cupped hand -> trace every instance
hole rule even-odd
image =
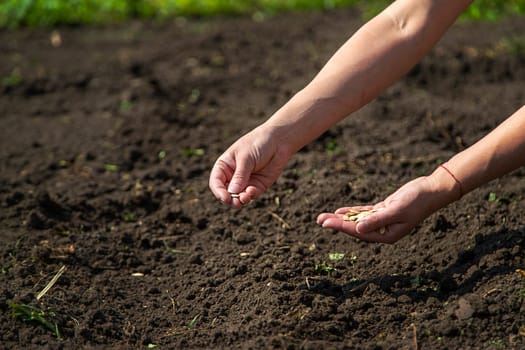
[[[334,213],[323,213],[318,216],[317,222],[325,228],[339,230],[364,241],[386,243],[394,243],[409,233],[419,223],[443,205],[439,196],[435,196],[432,184],[428,177],[421,177],[411,181],[404,185],[384,200],[374,205],[367,206],[345,207],[337,209]],[[362,210],[377,209],[373,213],[358,222],[348,221],[343,220],[343,216],[349,209]]]
[[[285,166],[291,155],[283,144],[275,135],[272,130],[262,125],[242,137],[227,149],[216,161],[210,174],[209,187],[217,199],[236,208],[240,208],[259,196],[271,186],[276,180]]]

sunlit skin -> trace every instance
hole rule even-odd
[[[376,17],[361,27],[331,58],[311,82],[294,96],[265,122],[239,139],[219,157],[212,169],[209,182],[210,189],[219,200],[235,208],[240,208],[257,198],[274,183],[292,155],[332,126],[369,102],[411,69],[437,42],[472,1],[461,0],[397,0]],[[432,174],[412,180],[382,201],[368,206],[341,208],[332,213],[321,213],[316,221],[325,228],[339,230],[360,239],[374,242],[393,243],[407,234],[421,221],[437,210],[460,198],[460,191],[464,194],[525,164],[525,110],[523,106],[494,130],[475,144],[447,161],[444,168],[437,168]],[[358,222],[344,220],[343,216],[349,208],[368,210],[382,208]]]

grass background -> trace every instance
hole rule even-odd
[[[86,24],[113,23],[135,18],[150,20],[165,20],[178,16],[248,15],[260,13],[269,14],[298,10],[322,10],[331,9],[343,6],[356,6],[360,7],[365,18],[372,17],[392,1],[386,0],[0,0],[0,28],[25,26],[36,27],[46,27],[63,24]],[[502,16],[515,15],[523,15],[525,11],[525,0],[475,0],[463,16],[464,19],[485,20],[496,20]]]

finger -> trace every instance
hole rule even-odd
[[[215,164],[211,172],[209,182],[209,187],[212,192],[216,198],[228,204],[231,200],[230,194],[226,188],[229,178],[231,178],[233,172],[229,166],[223,161],[219,160]]]
[[[333,216],[325,218],[322,224],[323,228],[333,229],[336,230],[341,231],[349,235],[364,241],[370,242],[391,243],[395,242],[397,240],[395,238],[390,236],[391,235],[386,235],[386,232],[380,233],[380,231],[373,231],[366,234],[363,234],[356,231],[356,222],[345,221],[338,217],[332,214]]]
[[[410,228],[407,224],[401,223],[403,224],[394,224],[384,227],[381,229],[376,230],[365,233],[361,233],[357,231],[345,232],[354,237],[364,241],[380,243],[392,244],[396,242],[410,232]]]
[[[325,216],[321,222],[322,227],[325,228],[332,229],[345,232],[346,233],[352,233],[356,232],[356,223],[351,221],[346,221],[341,218],[341,217],[335,215],[335,214],[331,214],[334,216]]]
[[[343,216],[342,214],[328,213],[323,213],[319,214],[316,221],[317,223],[322,225],[326,220],[331,219],[336,219],[343,220]]]
[[[252,199],[250,195],[246,192],[243,192],[239,194],[239,198],[238,198],[241,204],[241,205],[245,205],[249,204]]]
[[[250,195],[251,199],[254,199],[258,197],[263,193],[264,193],[269,186],[267,186],[265,182],[256,175],[253,175],[248,184],[245,190],[246,193]]]
[[[395,216],[393,211],[386,208],[385,209],[379,210],[361,219],[357,225],[356,230],[360,233],[365,234],[393,224],[398,223]]]
[[[251,174],[253,170],[253,162],[249,159],[235,159],[235,166],[234,171],[227,189],[228,192],[237,194],[243,192],[246,188],[248,184]]]
[[[231,200],[230,205],[235,208],[237,209],[241,209],[243,207],[243,203],[241,202],[240,197],[233,197],[235,198],[231,198]]]

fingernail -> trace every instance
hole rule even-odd
[[[240,193],[242,189],[241,189],[239,184],[237,183],[230,183],[228,187],[228,192],[236,194]]]
[[[369,228],[369,226],[367,222],[365,221],[361,221],[356,225],[356,229],[357,233],[361,234],[366,232]]]

